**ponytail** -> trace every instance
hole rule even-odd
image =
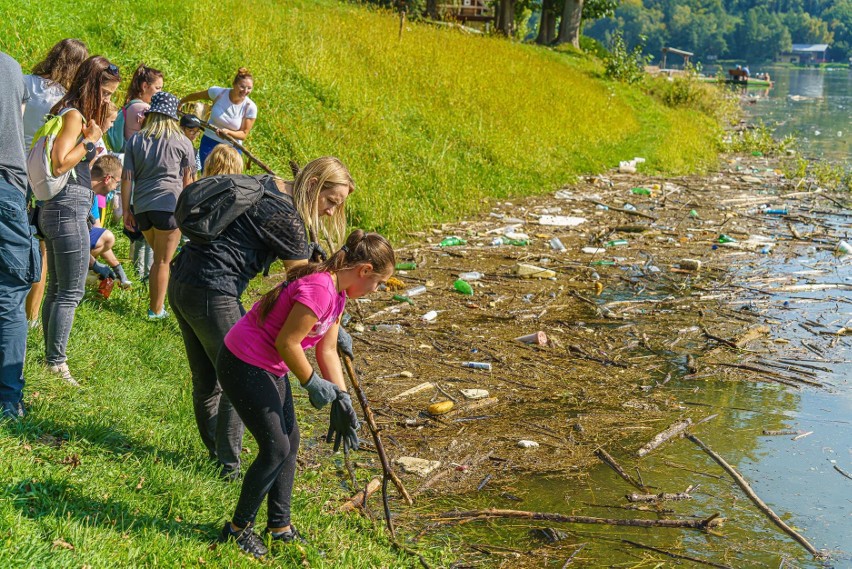
[[[247,79],[253,80],[253,76],[247,67],[240,67],[237,72],[235,76],[232,84],[235,85],[242,80]]]
[[[311,263],[300,265],[289,270],[287,275],[288,280],[281,283],[263,296],[259,302],[258,321],[262,323],[276,304],[281,293],[290,282],[319,272],[335,273],[367,263],[371,264],[375,273],[385,273],[392,269],[395,264],[395,257],[393,249],[389,242],[380,234],[357,229],[349,235],[345,244],[325,261],[318,263]]]

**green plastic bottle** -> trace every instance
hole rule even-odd
[[[459,292],[465,295],[470,296],[474,295],[473,289],[469,283],[461,279],[457,279],[454,283],[454,288]]]
[[[403,295],[396,294],[392,297],[394,301],[403,302],[407,303],[411,305],[414,305],[414,301],[413,301],[409,298],[408,297]]]
[[[628,240],[622,239],[615,239],[617,240],[612,240],[605,243],[605,247],[610,247],[625,246],[629,244]]]
[[[466,240],[455,236],[450,236],[452,237],[447,237],[442,240],[440,244],[441,247],[457,246],[464,245],[468,242]]]
[[[642,195],[649,196],[651,195],[651,191],[649,189],[640,187],[636,187],[631,189],[632,194],[637,195]]]
[[[418,267],[417,266],[415,262],[400,262],[395,265],[395,269],[398,270],[414,270]]]
[[[725,234],[720,234],[718,241],[720,243],[734,243],[738,241],[736,239]]]
[[[503,237],[503,243],[515,246],[527,246],[530,242],[526,239],[514,239]]]
[[[699,216],[698,212],[694,209],[693,209],[689,211],[689,216],[694,219],[697,219]]]
[[[611,260],[599,260],[591,262],[591,265],[606,266],[611,266],[615,264],[615,262]]]

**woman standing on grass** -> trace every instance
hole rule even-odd
[[[195,168],[194,147],[180,129],[177,115],[178,101],[177,96],[161,91],[154,95],[140,131],[132,136],[126,145],[121,187],[125,227],[130,230],[137,226],[153,249],[154,257],[149,283],[149,319],[161,319],[169,316],[164,307],[169,274],[169,265],[180,241],[180,233],[174,215],[178,196],[185,187],[194,181],[196,172]],[[134,208],[130,211],[131,188]]]
[[[140,64],[135,71],[130,81],[123,105],[120,111],[123,119],[123,139],[126,143],[130,137],[141,129],[147,111],[154,95],[162,90],[164,83],[164,76],[160,70]],[[144,238],[131,241],[130,253],[138,275],[143,281],[148,279],[153,260],[153,251],[150,244]]]
[[[25,153],[29,150],[34,135],[45,122],[45,118],[53,107],[66,93],[70,87],[81,64],[88,56],[88,49],[82,41],[74,39],[63,39],[52,47],[45,59],[35,65],[30,75],[24,75],[25,88],[29,96],[23,116]],[[33,284],[26,300],[26,315],[30,327],[36,327],[39,323],[39,313],[44,294],[47,267],[45,242],[40,239],[40,251],[42,262],[42,273],[39,282]]]
[[[268,550],[252,529],[260,504],[267,498],[268,507],[266,531],[274,542],[305,541],[290,521],[290,508],[299,439],[291,390],[287,375],[291,371],[308,394],[311,405],[318,410],[332,402],[331,430],[346,438],[346,447],[358,448],[358,420],[345,384],[336,348],[338,329],[347,298],[359,298],[372,292],[392,275],[395,262],[392,247],[382,235],[355,230],[348,238],[345,245],[326,261],[296,268],[287,275],[289,279],[265,295],[227,334],[217,360],[218,377],[226,394],[258,443],[258,456],[247,471],[233,519],[223,527],[218,541],[234,540],[243,551],[260,559]],[[325,380],[314,370],[304,352],[316,346],[316,360]]]
[[[346,225],[344,206],[347,197],[354,189],[354,183],[348,170],[336,157],[322,157],[311,162],[300,170],[294,165],[295,180],[286,182],[269,177],[259,177],[266,185],[266,193],[259,202],[235,220],[210,244],[186,243],[173,263],[168,292],[169,301],[181,330],[191,371],[195,419],[202,440],[211,458],[221,464],[221,477],[235,480],[239,474],[244,427],[217,381],[215,362],[225,336],[245,312],[239,299],[249,282],[277,258],[289,270],[308,261],[314,249],[307,239],[308,229],[325,235],[328,242],[336,247],[341,241]],[[350,343],[343,347],[352,351]]]
[[[45,238],[48,265],[47,288],[42,317],[46,348],[46,362],[51,373],[76,386],[67,364],[66,350],[77,306],[84,296],[86,275],[89,263],[89,233],[87,217],[93,203],[90,164],[96,156],[96,143],[102,136],[101,126],[107,117],[111,98],[120,81],[119,68],[103,57],[94,55],[82,63],[69,90],[50,112],[63,116],[63,125],[52,147],[50,156],[55,177],[72,170],[67,185],[56,196],[44,203],[40,216],[40,225]]]
[[[227,136],[234,139],[240,144],[246,140],[254,125],[257,115],[257,105],[247,96],[253,91],[253,77],[247,68],[241,67],[234,78],[231,88],[213,86],[206,90],[190,94],[181,99],[180,104],[206,99],[213,102],[208,122],[217,129],[214,133],[206,131],[200,142],[199,155],[202,168],[209,154],[217,144],[228,142],[222,137]]]

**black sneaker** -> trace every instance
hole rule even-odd
[[[267,527],[264,533],[269,535],[273,542],[287,543],[291,542],[295,542],[303,544],[307,544],[307,540],[301,535],[294,525],[290,524],[290,529],[279,534],[273,534]]]
[[[232,530],[230,522],[226,522],[218,538],[219,542],[235,541],[238,546],[242,551],[259,559],[264,557],[268,552],[260,537],[255,534],[251,525],[248,526],[242,530],[236,531]]]
[[[25,411],[22,403],[20,402],[15,403],[4,401],[0,403],[0,420],[5,419],[15,422],[20,421],[25,415]]]

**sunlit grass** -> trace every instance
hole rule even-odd
[[[599,65],[587,57],[409,23],[400,42],[397,17],[345,3],[297,0],[284,3],[226,0],[203,5],[155,1],[142,3],[120,0],[110,4],[109,12],[123,16],[103,18],[101,5],[82,5],[71,11],[61,8],[34,11],[24,0],[2,0],[0,11],[11,32],[0,37],[0,46],[29,68],[55,40],[68,36],[83,37],[92,49],[119,63],[126,77],[140,60],[165,70],[166,88],[181,94],[215,84],[228,85],[238,65],[246,65],[255,73],[259,120],[249,142],[252,149],[277,171],[286,172],[287,159],[306,161],[325,153],[340,156],[351,168],[359,187],[350,211],[351,223],[397,235],[433,222],[456,218],[477,208],[482,197],[534,194],[551,191],[579,174],[603,171],[637,155],[645,156],[647,169],[680,173],[704,167],[714,160],[716,127],[711,120],[695,112],[672,109],[634,89],[603,81]]]

